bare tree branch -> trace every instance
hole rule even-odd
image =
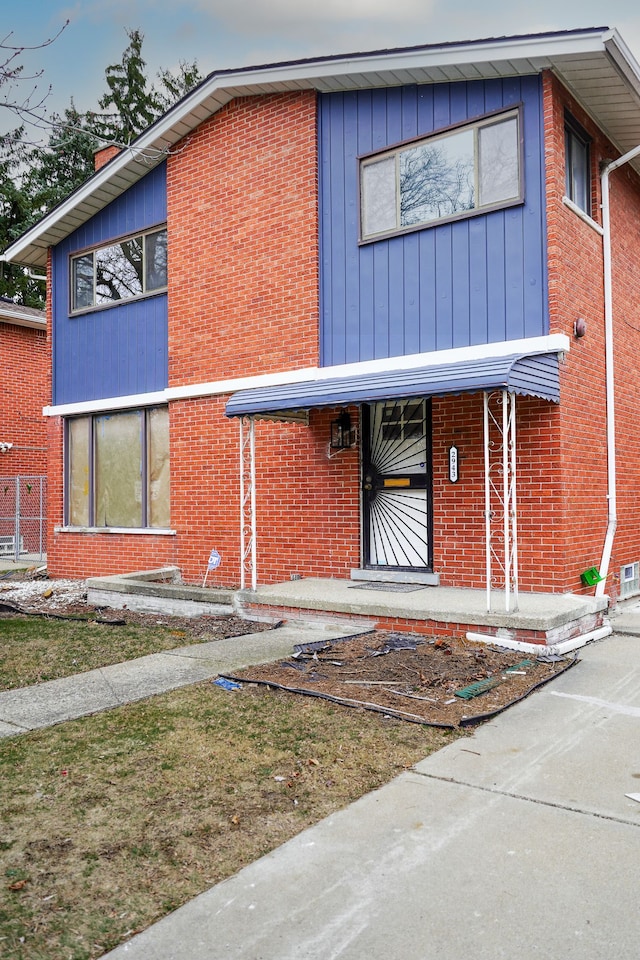
[[[54,43],[70,23],[67,19],[56,34],[40,43],[32,46],[12,43],[13,31],[7,33],[0,42],[0,89],[5,88],[0,99],[0,106],[18,116],[20,120],[32,123],[46,123],[46,115],[44,111],[44,105],[51,91],[50,85],[44,92],[38,91],[37,81],[42,77],[44,71],[40,70],[31,74],[24,74],[24,65],[21,60],[25,52],[43,49]],[[23,95],[24,83],[31,85],[27,93]]]

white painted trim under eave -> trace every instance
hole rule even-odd
[[[43,408],[43,416],[70,416],[164,404],[173,401],[231,394],[241,390],[324,380],[336,377],[365,375],[382,371],[390,372],[511,355],[531,356],[546,353],[567,353],[570,349],[570,338],[562,334],[498,342],[411,355],[316,368],[308,368],[171,387],[157,392],[48,406]]]
[[[34,316],[30,317],[20,313],[13,313],[9,310],[3,310],[0,314],[0,323],[4,323],[33,329],[46,330],[47,326],[45,317],[41,319]]]
[[[637,64],[615,30],[598,28],[573,31],[562,31],[474,41],[466,41],[316,58],[213,73],[143,132],[134,142],[106,164],[81,186],[8,247],[0,259],[16,262],[44,263],[47,247],[62,240],[54,232],[57,224],[132,165],[137,169],[134,180],[164,158],[164,151],[174,145],[205,119],[230,100],[246,93],[292,90],[324,90],[332,88],[331,81],[353,76],[355,89],[379,86],[378,76],[394,75],[399,83],[416,82],[417,71],[457,67],[478,63],[508,64],[524,60],[536,65],[533,69],[560,67],[561,58],[601,53],[613,59],[627,86],[640,94],[640,75]],[[64,237],[89,218],[88,214],[64,231]],[[125,188],[117,188],[112,200],[131,184],[128,180]],[[41,248],[42,254],[37,258],[33,253],[34,248]],[[197,120],[201,106],[207,115]],[[20,260],[31,247],[31,255]]]

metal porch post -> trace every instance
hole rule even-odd
[[[240,519],[241,589],[245,589],[248,576],[251,582],[251,589],[255,591],[257,587],[256,548],[256,509],[255,486],[255,426],[253,417],[239,417],[240,441]]]
[[[484,393],[484,454],[485,476],[485,554],[487,611],[491,610],[491,592],[494,581],[493,569],[494,563],[502,574],[506,612],[518,607],[517,487],[516,460],[516,404],[515,395],[504,390],[494,394]]]

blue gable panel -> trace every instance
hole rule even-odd
[[[77,251],[164,223],[167,215],[166,184],[166,165],[162,163],[137,184],[58,245],[53,252],[53,403],[60,404],[143,393],[164,389],[168,382],[168,346],[167,295],[163,294],[70,317],[69,256]]]
[[[417,86],[323,95],[319,102],[321,362],[328,365],[547,334],[548,328],[541,88],[538,76],[524,78]],[[525,201],[522,205],[358,246],[359,197],[358,156],[521,102],[523,106]]]

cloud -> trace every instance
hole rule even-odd
[[[333,31],[359,27],[366,35],[385,25],[395,28],[418,23],[426,23],[432,13],[435,0],[323,0],[217,0],[191,0],[191,5],[235,30],[247,35],[255,35],[269,33],[292,37],[320,34],[329,38]]]

